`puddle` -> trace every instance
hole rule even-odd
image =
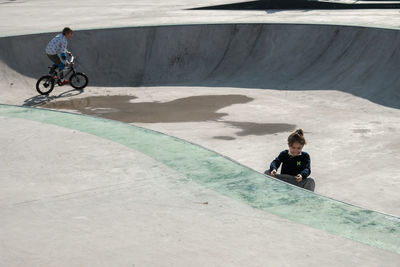
[[[53,102],[42,106],[46,108],[75,110],[87,115],[97,116],[129,123],[139,122],[144,123],[166,123],[179,122],[216,121],[229,114],[216,112],[221,109],[236,104],[242,104],[250,102],[254,99],[243,95],[214,95],[194,96],[182,98],[167,102],[138,102],[132,103],[131,100],[137,99],[136,96],[96,96],[84,98]]]
[[[296,129],[296,125],[292,124],[278,123],[263,123],[243,122],[229,121],[225,121],[223,122],[233,126],[241,129],[241,131],[236,133],[235,134],[239,136],[258,135],[269,135],[284,132],[291,132]]]
[[[223,140],[232,141],[230,140],[235,140],[236,138],[229,136],[216,136],[212,138],[215,138],[213,139]]]
[[[128,123],[170,123],[189,122],[218,121],[222,123],[227,123],[241,130],[235,134],[239,136],[254,135],[264,135],[295,130],[295,125],[290,124],[270,123],[237,122],[233,121],[222,121],[221,118],[229,114],[217,111],[223,108],[236,104],[244,104],[250,102],[255,99],[242,95],[212,95],[194,96],[177,99],[167,102],[130,102],[138,98],[134,96],[120,95],[118,96],[94,96],[83,98],[61,101],[51,102],[44,105],[42,107],[54,109],[74,110],[87,115],[96,116]],[[216,139],[227,140],[234,140],[234,137],[224,136],[217,136]]]

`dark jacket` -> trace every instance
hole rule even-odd
[[[281,174],[286,174],[295,176],[301,174],[303,178],[307,178],[311,173],[311,166],[310,168],[311,162],[310,157],[308,153],[303,151],[301,154],[302,155],[294,156],[289,155],[289,150],[283,150],[276,159],[271,162],[269,171],[271,172],[273,169],[278,170],[282,162]]]

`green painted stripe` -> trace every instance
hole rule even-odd
[[[213,190],[230,197],[247,203],[251,206],[302,224],[379,248],[400,254],[400,218],[361,208],[316,194],[267,177],[262,174],[235,162],[214,152],[188,142],[153,131],[115,121],[68,113],[51,111],[40,109],[0,105],[0,116],[19,118],[56,125],[81,131],[120,143],[145,154],[168,166],[189,178]]]

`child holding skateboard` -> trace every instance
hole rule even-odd
[[[288,143],[289,149],[283,151],[270,163],[270,168],[264,172],[266,174],[284,181],[303,188],[314,192],[315,186],[315,181],[309,176],[311,172],[311,162],[309,154],[307,152],[301,151],[306,143],[304,136],[304,132],[302,129],[298,129],[289,135],[288,139]],[[281,174],[277,174],[277,171],[282,163]]]

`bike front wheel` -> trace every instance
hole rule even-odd
[[[54,78],[50,75],[46,75],[39,78],[36,84],[36,88],[39,94],[44,95],[48,95],[54,88],[54,82],[55,82]]]
[[[82,89],[86,87],[88,83],[88,77],[83,73],[77,72],[71,76],[70,79],[71,86],[76,89]]]

